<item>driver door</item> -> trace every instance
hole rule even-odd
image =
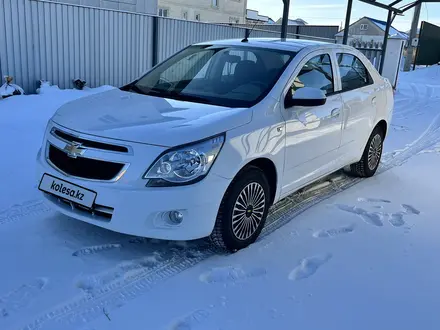
[[[285,97],[292,97],[296,90],[305,87],[320,88],[326,95],[327,99],[325,105],[309,107],[297,106],[282,109],[286,125],[285,166],[283,180],[282,195],[285,196],[320,177],[337,169],[337,161],[342,132],[342,112],[343,104],[340,94],[335,93],[335,69],[333,65],[331,54],[317,51],[306,56],[295,71],[291,81],[285,91]]]

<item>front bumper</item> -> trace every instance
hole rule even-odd
[[[144,186],[147,181],[141,178],[144,171],[149,164],[145,163],[141,169],[133,162],[122,177],[114,182],[106,182],[94,181],[76,178],[62,173],[49,164],[46,159],[45,148],[42,148],[37,157],[37,182],[39,183],[45,173],[96,192],[97,196],[93,210],[82,208],[75,204],[71,204],[53,195],[42,192],[49,205],[64,214],[73,218],[117,232],[145,237],[174,240],[188,240],[202,238],[210,235],[213,229],[220,204],[224,194],[231,181],[211,173],[201,181],[193,185],[161,188]],[[184,215],[183,220],[180,224],[174,224],[169,218],[169,211],[179,211]],[[132,156],[136,156],[136,146]],[[159,154],[161,150],[154,150]],[[140,146],[144,148],[150,146]]]

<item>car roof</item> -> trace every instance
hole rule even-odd
[[[318,41],[301,39],[287,39],[283,40],[279,38],[249,38],[247,42],[243,42],[242,39],[231,39],[202,42],[195,45],[217,45],[232,46],[251,47],[255,47],[284,50],[298,52],[305,48],[321,49],[338,48],[348,48],[352,49],[352,47],[346,46],[344,45]]]

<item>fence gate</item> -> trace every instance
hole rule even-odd
[[[419,42],[418,47],[416,52],[415,65],[431,65],[435,64],[440,63],[440,27],[430,23],[423,21],[421,27],[419,37]]]

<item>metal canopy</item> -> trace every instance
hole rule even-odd
[[[397,0],[393,1],[390,3],[384,3],[383,1],[369,0],[359,0],[359,1],[384,9],[391,11],[398,14],[402,14],[408,10],[419,4],[424,3],[429,3],[440,2],[439,0],[416,0],[410,3],[403,5],[398,8],[395,6],[401,4],[402,0]]]
[[[401,4],[403,0],[394,0],[388,3],[384,3],[385,0],[378,1],[374,0],[358,0],[364,3],[383,9],[388,10],[388,14],[384,37],[382,48],[382,53],[379,71],[382,74],[389,32],[391,25],[397,15],[401,15],[412,8],[420,4],[425,3],[440,3],[440,0],[416,0],[410,3],[404,4],[404,5]],[[283,15],[281,30],[281,38],[286,40],[287,33],[288,17],[290,4],[290,0],[282,0],[284,4]],[[346,16],[343,39],[343,44],[347,44],[352,7],[353,0],[348,0]],[[401,5],[398,9],[396,6],[400,4]]]
[[[380,1],[372,0],[358,0],[364,3],[380,8],[388,10],[388,14],[382,47],[382,54],[379,68],[379,72],[382,73],[387,45],[388,38],[391,25],[397,15],[402,15],[403,13],[416,6],[423,3],[429,3],[440,2],[440,0],[416,0],[410,3],[403,5],[398,8],[396,6],[402,3],[403,0],[395,0],[389,3],[385,3]],[[348,0],[346,16],[343,39],[343,44],[347,44],[353,0]]]

